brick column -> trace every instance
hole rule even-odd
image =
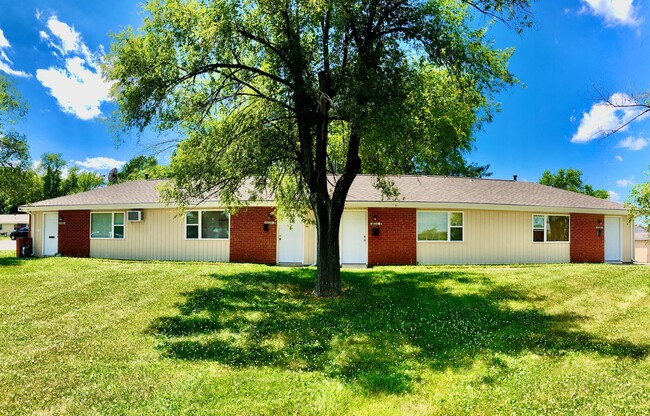
[[[416,210],[403,208],[368,208],[368,265],[409,265],[416,264],[417,260],[416,227]],[[379,235],[373,235],[373,228],[379,228]],[[382,222],[379,226],[370,225],[373,222]]]
[[[270,264],[276,264],[277,224],[268,224],[268,230],[264,231],[264,223],[269,220],[269,216],[274,209],[271,207],[247,207],[240,210],[235,214],[231,215],[230,222],[230,262],[240,262]]]
[[[578,214],[572,213],[570,217],[571,224],[570,227],[570,252],[571,262],[584,262],[597,263],[604,262],[604,229],[602,229],[602,234],[598,236],[598,226],[604,227],[604,215],[598,214]]]
[[[58,244],[58,251],[61,255],[72,257],[90,257],[90,210],[74,210],[72,211],[59,211]]]

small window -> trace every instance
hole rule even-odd
[[[91,213],[91,233],[90,237],[93,239],[123,239],[125,234],[124,219],[124,213]]]
[[[199,229],[199,211],[187,211],[186,214],[186,238],[191,239],[198,239],[199,235],[198,231]]]
[[[224,211],[187,211],[185,216],[186,234],[186,239],[229,239],[229,215]]]
[[[417,214],[417,235],[418,241],[448,241],[463,242],[463,212],[447,212],[425,211],[419,211]]]
[[[566,215],[537,215],[533,215],[533,242],[569,242],[570,217]]]

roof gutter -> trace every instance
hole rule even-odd
[[[400,208],[433,209],[480,210],[509,211],[549,213],[573,213],[623,215],[627,212],[621,209],[606,209],[571,207],[557,207],[525,205],[511,205],[468,203],[450,203],[375,201],[355,201],[346,203],[345,207],[349,209],[376,208]],[[20,206],[19,210],[26,213],[56,211],[85,210],[107,211],[116,210],[155,209],[171,209],[178,208],[178,206],[164,203],[125,203],[123,204],[101,204],[34,206]],[[225,208],[221,203],[216,202],[206,202],[186,207],[187,209],[200,208]],[[274,201],[262,201],[249,205],[270,207],[275,206]]]

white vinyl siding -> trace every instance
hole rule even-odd
[[[183,216],[178,216],[177,209],[152,209],[142,213],[144,220],[140,222],[127,222],[125,226],[127,238],[122,241],[106,239],[90,239],[90,257],[141,260],[213,261],[228,262],[230,253],[230,242],[226,239],[205,239],[197,244],[197,240],[189,240],[185,238],[185,222]]]
[[[419,264],[507,264],[530,263],[570,263],[570,242],[560,242],[552,244],[538,244],[532,242],[531,233],[531,212],[471,210],[464,210],[464,229],[463,244],[433,244],[429,242],[417,241],[417,260]]]

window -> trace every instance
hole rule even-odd
[[[187,211],[185,217],[186,235],[186,239],[229,239],[229,215],[224,211]]]
[[[124,213],[91,213],[91,238],[96,239],[124,239]]]
[[[533,242],[569,242],[570,217],[567,215],[539,215],[535,214],[533,217]]]
[[[463,242],[463,212],[449,212],[419,211],[417,214],[417,237],[418,241],[442,241]]]

